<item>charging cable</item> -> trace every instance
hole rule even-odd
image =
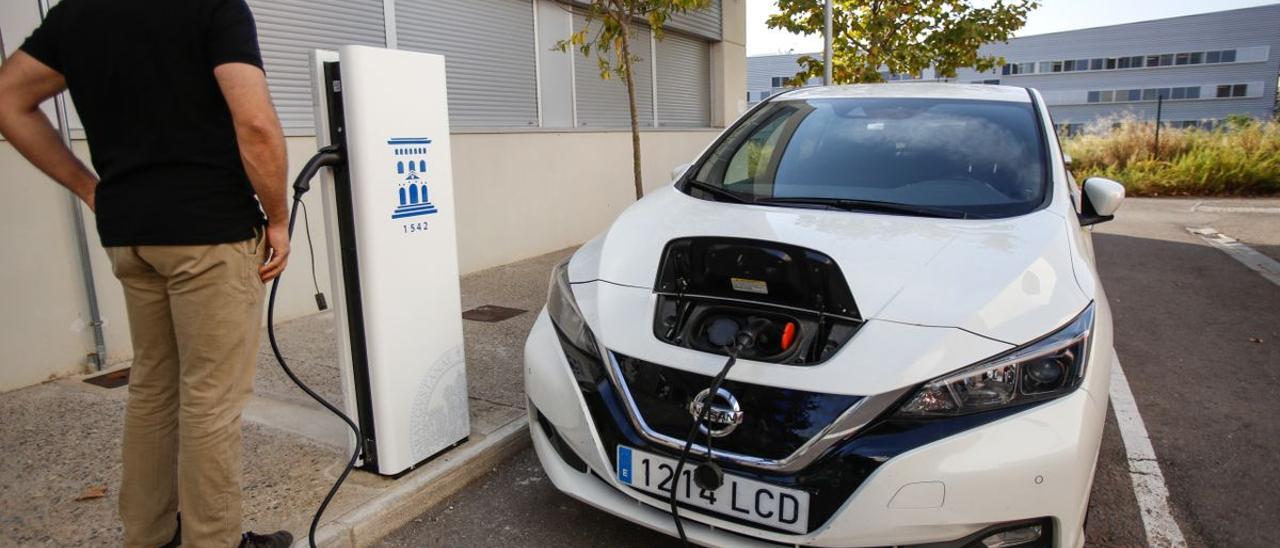
[[[674,472],[669,499],[671,511],[679,537],[684,546],[688,546],[688,540],[680,518],[677,500],[678,486],[681,476],[700,426],[706,424],[712,407],[712,403],[731,368],[736,364],[738,354],[743,350],[753,347],[764,325],[754,323],[736,333],[733,345],[725,347],[729,357],[720,371],[713,379],[707,390],[707,398],[703,403],[700,414],[695,419],[687,435]],[[717,489],[723,481],[723,474],[712,459],[711,432],[707,427],[707,462],[699,465],[694,475],[700,479],[697,483],[710,483],[711,490]]]
[[[345,422],[355,436],[355,448],[345,467],[326,495],[313,516],[310,526],[308,538],[311,547],[316,548],[315,534],[320,518],[342,484],[354,468],[361,453],[361,433],[356,423],[339,409],[306,385],[288,366],[279,346],[275,331],[274,312],[278,288],[282,275],[276,277],[271,286],[267,308],[267,333],[273,353],[281,368],[293,383],[314,400]],[[302,197],[310,188],[310,181],[321,168],[340,164],[346,159],[339,146],[331,145],[320,149],[304,166],[293,184],[294,196],[288,223],[288,233],[291,239],[300,206],[305,217],[305,206],[302,202]],[[316,282],[316,292],[317,305],[323,310],[327,306]],[[311,249],[310,231],[308,230],[308,245]],[[309,226],[309,220],[304,218],[304,222]],[[313,260],[313,284],[314,282],[314,257]]]

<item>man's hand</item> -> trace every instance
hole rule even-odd
[[[290,239],[288,233],[287,221],[272,223],[267,226],[265,237],[269,252],[268,261],[258,268],[262,283],[267,283],[279,276],[287,266],[290,249]]]

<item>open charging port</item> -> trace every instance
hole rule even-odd
[[[828,256],[817,251],[781,243],[734,238],[697,237],[672,240],[664,251],[655,291],[658,295],[654,326],[655,336],[670,344],[724,355],[735,333],[750,326],[760,334],[755,346],[739,355],[743,359],[793,365],[813,365],[827,360],[849,340],[863,322],[839,266]]]

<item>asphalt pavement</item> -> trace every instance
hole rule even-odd
[[[1115,318],[1115,346],[1163,472],[1172,516],[1189,546],[1278,546],[1280,538],[1275,522],[1280,513],[1280,467],[1275,466],[1280,429],[1280,287],[1186,229],[1210,226],[1273,258],[1280,258],[1280,200],[1224,200],[1130,199],[1112,222],[1098,227],[1094,239],[1099,268]],[[661,546],[674,544],[673,539],[605,514],[559,493],[547,480],[530,448],[498,467],[481,480],[384,539],[385,546]],[[1104,433],[1086,528],[1087,546],[1148,546],[1148,539],[1116,418],[1111,414]]]

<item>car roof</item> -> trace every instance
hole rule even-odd
[[[917,82],[899,82],[895,83],[861,84],[802,88],[777,96],[776,101],[838,98],[919,98],[964,99],[1002,101],[1029,103],[1031,99],[1027,89],[1021,87],[981,84],[935,83]]]

